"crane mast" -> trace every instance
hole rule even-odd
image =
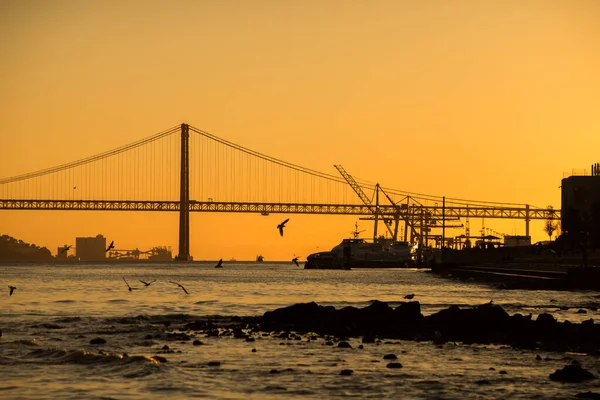
[[[351,175],[346,172],[344,168],[340,165],[334,165],[334,166],[363,202],[375,216],[374,231],[374,242],[377,238],[377,230],[379,213],[378,210],[378,195],[379,185],[376,186],[376,192],[377,202],[375,206],[371,205],[371,201],[362,188],[355,180]],[[395,235],[390,226],[386,222],[385,226],[393,238],[396,239]]]

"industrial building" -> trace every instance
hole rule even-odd
[[[561,231],[576,235],[585,234],[593,244],[600,241],[600,163],[592,164],[591,175],[585,172],[580,175],[572,175],[562,179],[561,203]]]
[[[95,237],[76,237],[76,256],[78,260],[83,261],[102,261],[106,259],[106,239],[103,235],[99,234]]]

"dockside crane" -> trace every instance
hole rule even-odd
[[[363,202],[375,216],[374,231],[374,235],[373,240],[376,241],[377,239],[377,230],[379,213],[378,210],[378,197],[379,185],[376,186],[376,203],[374,207],[371,201],[362,188],[355,180],[351,175],[346,172],[344,168],[340,165],[334,165],[334,166],[359,197]],[[397,235],[395,235],[390,226],[386,223],[383,224],[388,230],[394,241],[396,240]],[[397,234],[397,227],[396,229],[395,229]]]

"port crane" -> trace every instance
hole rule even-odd
[[[365,219],[374,220],[374,235],[373,240],[377,240],[377,229],[379,217],[379,192],[381,191],[394,208],[394,229],[391,228],[392,220],[388,218],[383,218],[384,225],[395,242],[397,242],[399,223],[401,217],[404,223],[404,237],[406,241],[408,234],[408,229],[410,229],[411,243],[414,238],[421,244],[423,243],[423,234],[425,234],[425,241],[428,241],[428,234],[432,228],[455,228],[462,227],[462,224],[452,225],[445,224],[445,220],[459,220],[458,216],[450,218],[444,216],[444,223],[438,226],[438,221],[424,205],[413,199],[413,204],[409,204],[412,197],[408,196],[396,202],[387,194],[379,184],[375,184],[375,205],[373,205],[371,200],[352,176],[340,165],[334,165],[334,166],[363,202],[375,216]],[[420,217],[415,218],[416,214]]]
[[[377,238],[377,230],[379,213],[378,211],[379,205],[378,186],[377,184],[376,191],[376,203],[374,206],[371,201],[361,187],[351,175],[346,172],[344,168],[340,165],[334,165],[334,166],[363,202],[369,209],[373,213],[375,218],[373,240],[375,241]],[[397,228],[396,231],[396,236],[389,225],[386,222],[385,225],[389,232],[392,237],[396,240],[397,234]]]

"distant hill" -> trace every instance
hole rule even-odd
[[[0,238],[0,261],[47,261],[55,259],[47,248],[38,246],[24,242],[7,235],[2,235]]]

